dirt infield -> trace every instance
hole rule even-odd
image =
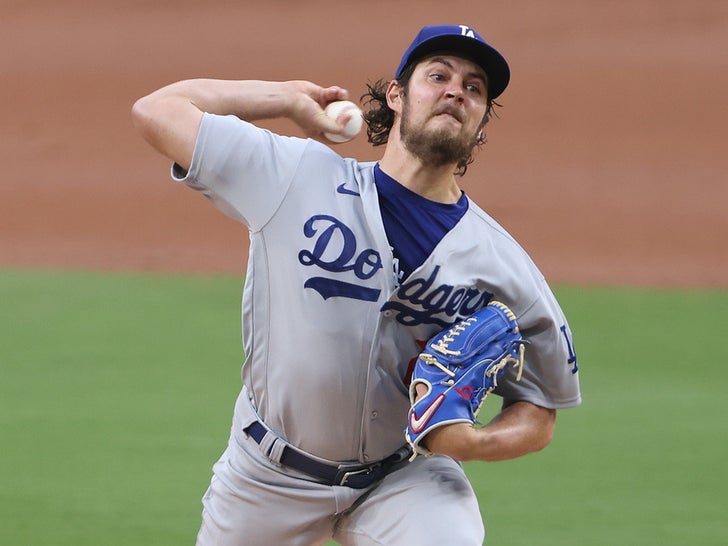
[[[475,27],[507,56],[514,76],[501,101],[500,117],[489,126],[489,142],[463,181],[463,187],[517,237],[553,282],[728,287],[728,160],[725,152],[728,111],[728,3],[718,0],[636,0],[627,4],[576,0],[496,2],[450,1],[446,12],[440,2],[341,2],[272,0],[268,2],[114,1],[4,1],[0,26],[1,107],[0,154],[5,175],[0,180],[0,266],[58,266],[155,271],[242,272],[247,233],[217,212],[201,197],[168,181],[169,164],[150,150],[133,131],[128,111],[135,99],[168,82],[193,77],[272,79],[309,79],[325,85],[342,84],[359,98],[367,81],[390,77],[406,46],[422,24],[463,22]],[[338,147],[345,154],[373,160],[380,154],[361,139]],[[279,121],[268,126],[297,135],[296,129]]]

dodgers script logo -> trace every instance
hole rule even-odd
[[[436,266],[427,278],[415,278],[399,286],[395,295],[396,299],[385,304],[381,310],[395,310],[397,321],[406,326],[415,326],[421,324],[435,324],[442,328],[449,327],[457,317],[469,316],[484,307],[491,300],[493,295],[486,291],[474,288],[456,287],[445,283],[435,284],[441,266]],[[447,318],[442,318],[443,313]]]
[[[315,241],[312,250],[301,250],[298,255],[299,262],[305,266],[316,266],[328,272],[334,273],[353,272],[357,278],[363,281],[371,278],[383,267],[380,254],[376,250],[368,248],[359,251],[355,234],[348,226],[333,216],[321,214],[313,216],[305,222],[303,228],[304,236]],[[305,280],[304,287],[314,289],[325,299],[336,296],[374,302],[378,300],[381,290],[328,277],[315,276]]]
[[[310,217],[304,224],[303,231],[306,238],[313,240],[313,249],[298,252],[298,261],[305,266],[314,266],[330,274],[326,276],[320,275],[309,277],[304,283],[304,287],[316,290],[325,300],[334,297],[342,297],[371,302],[377,302],[381,294],[380,288],[365,287],[363,283],[348,282],[335,277],[339,274],[353,272],[357,279],[364,281],[372,278],[383,266],[380,254],[372,248],[360,249],[354,231],[340,220],[330,215],[321,214]],[[422,324],[434,324],[441,328],[449,327],[457,318],[471,315],[485,306],[493,296],[490,292],[470,287],[459,287],[436,281],[441,267],[436,265],[427,278],[415,277],[400,285],[397,289],[393,299],[383,305],[381,311],[393,311],[398,322],[406,326],[416,326]]]

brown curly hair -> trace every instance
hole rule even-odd
[[[387,105],[386,92],[390,81],[381,79],[373,83],[367,83],[368,92],[361,96],[361,103],[367,106],[363,117],[367,127],[368,141],[374,146],[380,146],[386,144],[395,119],[395,112]],[[488,97],[486,105],[486,111],[481,124],[481,135],[478,139],[476,146],[478,150],[486,141],[485,134],[482,130],[494,114],[498,116],[493,108],[502,106]],[[401,86],[403,94],[406,94],[408,85],[417,63],[412,63],[403,72],[397,82]],[[457,164],[456,175],[463,176],[467,170],[468,166],[474,161],[472,150],[468,155],[460,159]]]

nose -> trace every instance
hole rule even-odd
[[[457,100],[455,101],[462,102],[464,99],[464,90],[462,85],[454,79],[453,80],[448,87],[445,92],[446,98]]]

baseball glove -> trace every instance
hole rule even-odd
[[[419,444],[429,432],[440,426],[462,422],[474,423],[486,397],[497,385],[509,366],[517,367],[517,380],[520,380],[524,361],[524,343],[514,314],[506,305],[492,300],[485,308],[453,325],[430,339],[415,365],[409,390],[410,407],[405,435],[414,452],[427,455],[429,451]],[[418,383],[427,386],[427,392],[416,401]]]

